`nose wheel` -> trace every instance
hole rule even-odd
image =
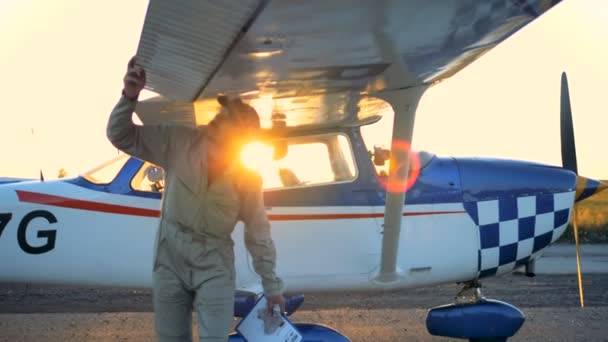
[[[482,284],[477,280],[474,280],[469,282],[465,283],[462,290],[456,295],[455,299],[455,303],[460,304],[473,304],[485,300],[485,298],[481,291]],[[468,340],[471,342],[503,342],[507,341],[507,338],[474,338]]]

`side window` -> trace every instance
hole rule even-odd
[[[328,135],[283,139],[274,141],[268,144],[254,143],[247,146],[241,155],[242,160],[246,166],[257,171],[262,175],[264,183],[264,189],[276,189],[319,185],[352,180],[356,177],[356,170],[350,145],[347,136],[334,134]]]
[[[136,174],[131,181],[131,187],[135,190],[139,191],[152,192],[156,192],[161,193],[164,191],[165,183],[165,177],[163,169],[157,166],[145,161],[143,165]]]
[[[278,171],[278,177],[283,187],[324,183],[332,182],[334,179],[329,158],[329,154],[327,146],[323,143],[319,142],[304,143],[288,145],[288,152],[285,157],[277,161]]]

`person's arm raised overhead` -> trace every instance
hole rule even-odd
[[[170,131],[172,130],[172,126],[154,125],[149,125],[139,126],[134,124],[132,120],[132,115],[135,109],[140,92],[144,88],[146,80],[146,75],[145,70],[137,64],[134,56],[129,62],[127,71],[123,79],[124,86],[121,97],[110,115],[107,127],[107,137],[114,146],[125,153],[150,162],[165,168],[167,161],[167,152],[169,148]]]

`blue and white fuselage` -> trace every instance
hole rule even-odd
[[[564,169],[525,162],[503,160],[438,157],[428,153],[420,153],[423,163],[416,181],[407,193],[399,244],[398,267],[402,275],[399,282],[391,284],[389,288],[405,288],[464,281],[509,272],[539,256],[547,246],[558,239],[566,228],[575,202],[576,175]],[[36,282],[120,286],[151,286],[153,245],[158,221],[161,193],[137,190],[132,186],[148,163],[124,156],[123,164],[109,184],[95,184],[89,177],[43,182],[18,182],[0,186],[0,259],[0,281]],[[340,130],[340,135],[347,137],[357,169],[352,180],[271,189],[265,190],[265,202],[278,252],[278,271],[290,291],[303,291],[387,288],[372,279],[379,266],[385,198],[385,194],[357,127]],[[253,269],[243,242],[243,226],[238,224],[234,233],[238,289],[260,292],[259,280]]]

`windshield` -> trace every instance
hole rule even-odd
[[[380,176],[387,176],[389,171],[390,161],[390,150],[392,135],[392,125],[393,113],[384,113],[382,119],[375,123],[361,127],[361,134],[372,160],[374,166],[376,170],[376,174]],[[410,171],[415,168],[422,170],[435,158],[435,154],[427,151],[410,151],[410,164],[409,162]],[[396,147],[402,151],[410,147],[406,144],[396,144]]]
[[[112,182],[116,177],[118,173],[122,168],[125,164],[129,158],[129,156],[125,154],[121,154],[121,155],[89,171],[84,173],[82,176],[89,181],[95,184],[108,184]]]

